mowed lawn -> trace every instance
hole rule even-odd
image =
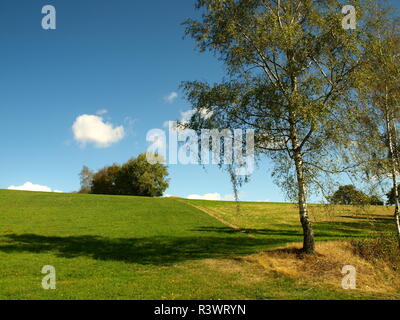
[[[239,212],[235,203],[109,196],[25,192],[0,190],[0,299],[335,299],[394,298],[384,294],[369,294],[357,291],[352,292],[300,282],[281,274],[269,272],[261,265],[245,257],[301,240],[301,231],[294,206],[281,204],[243,203]],[[390,209],[381,207],[376,213],[372,222],[360,213],[355,214],[353,208],[341,208],[340,214],[319,208],[315,214],[317,235],[320,240],[335,240],[350,237],[363,237],[368,235],[371,229],[381,230],[390,229]],[[46,264],[56,267],[57,290],[44,290],[41,285],[42,277],[41,270]],[[234,230],[222,222],[237,226],[243,230]]]
[[[267,239],[273,245],[278,245],[282,242],[287,243],[300,241],[302,233],[297,205],[286,203],[272,203],[240,202],[239,208],[235,202],[193,200],[182,200],[231,225],[238,227],[244,232],[258,239]],[[317,205],[309,205],[309,212],[314,228],[315,235],[319,241],[325,240],[352,239],[369,237],[375,233],[385,232],[395,228],[393,217],[394,208],[383,206],[349,206]],[[231,233],[236,231],[229,228],[223,228],[219,231]]]

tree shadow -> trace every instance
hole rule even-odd
[[[338,232],[352,234],[355,232],[361,233],[372,232],[381,232],[390,230],[392,226],[393,222],[390,218],[374,218],[354,216],[347,216],[346,218],[355,221],[348,221],[344,222],[342,221],[324,222],[316,223],[316,228],[326,231],[330,229],[335,230]]]
[[[235,230],[228,227],[200,227],[190,231],[204,232],[210,235],[192,237],[166,236],[160,236],[137,238],[111,238],[90,235],[59,237],[46,236],[34,234],[24,234],[20,235],[10,234],[0,237],[0,251],[7,253],[20,252],[43,253],[51,253],[60,257],[71,258],[85,256],[96,260],[117,261],[147,265],[168,265],[189,260],[212,258],[231,258],[284,246],[290,243],[302,241],[302,232],[300,226],[280,225],[274,225],[275,229],[269,228]],[[314,223],[316,240],[331,240],[343,238],[366,238],[372,231],[387,230],[391,222],[389,218],[376,221],[372,229],[370,223],[356,217],[353,222],[324,222]],[[242,232],[256,237],[246,237]]]
[[[368,236],[373,231],[384,231],[390,229],[390,220],[384,219],[380,220],[370,221],[338,222],[336,221],[330,222],[320,222],[314,223],[314,229],[317,240],[348,238],[360,238]],[[302,241],[302,233],[301,226],[293,226],[282,224],[274,224],[274,228],[245,228],[238,230],[226,227],[201,227],[191,230],[194,231],[230,234],[245,233],[252,236],[273,237],[279,238],[287,243],[297,241]]]
[[[143,238],[110,238],[89,235],[79,236],[55,237],[32,234],[12,235],[0,237],[0,251],[7,253],[21,252],[40,253],[52,253],[58,257],[71,258],[83,256],[98,260],[111,261],[119,261],[147,265],[168,265],[189,260],[193,260],[209,258],[228,258],[258,252],[269,248],[284,245],[287,241],[283,239],[253,239],[242,235],[227,237],[212,236],[198,237],[184,237],[162,236]]]
[[[370,226],[372,225],[380,227],[384,227],[388,225],[390,225],[394,223],[394,218],[390,216],[384,217],[377,215],[370,215],[368,216],[342,216],[342,218],[344,218],[356,221],[356,223],[359,223],[360,227],[363,223],[364,227],[366,226]]]
[[[238,230],[233,229],[228,227],[210,227],[199,227],[191,230],[191,231],[202,232],[214,232],[228,234],[234,234],[245,233],[249,235],[255,235],[274,236],[285,237],[286,242],[295,241],[290,237],[298,237],[302,236],[301,229],[297,230],[294,226],[293,230],[283,229],[278,229],[280,230],[275,229],[263,228],[258,229],[252,228],[246,228]],[[295,239],[298,240],[300,239]]]

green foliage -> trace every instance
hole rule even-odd
[[[198,0],[197,6],[204,11],[200,20],[186,20],[186,34],[191,36],[196,42],[200,51],[211,51],[219,57],[227,69],[227,76],[222,83],[212,85],[204,82],[196,81],[183,83],[183,88],[195,112],[188,127],[197,130],[204,128],[256,129],[256,153],[268,155],[275,162],[274,178],[293,200],[298,198],[297,175],[300,170],[310,194],[314,187],[324,186],[320,179],[326,180],[326,174],[344,171],[335,154],[336,149],[342,147],[347,143],[342,119],[349,114],[347,102],[355,85],[355,74],[363,62],[363,46],[368,33],[367,24],[371,18],[370,1],[354,1],[358,16],[358,28],[349,32],[341,27],[343,1],[333,0],[319,1],[307,0],[297,1],[249,0],[243,1]],[[205,109],[212,112],[213,116],[207,119],[201,117]],[[296,158],[303,168],[295,168]]]
[[[114,165],[108,166],[101,169],[96,173],[95,173],[93,177],[91,189],[91,193],[96,194],[100,194],[117,195],[121,194],[121,189],[119,185],[117,185],[117,180],[119,175],[120,169],[121,169],[119,165],[115,164]]]
[[[166,178],[168,175],[167,167],[164,165],[159,163],[153,164],[149,164],[146,158],[146,154],[140,154],[138,157],[130,160],[121,166],[120,170],[117,177],[116,182],[117,187],[120,188],[120,194],[127,195],[137,195],[154,197],[158,196],[162,196],[164,191],[168,188],[168,182]]]
[[[354,185],[348,185],[344,186],[340,186],[339,188],[329,199],[331,204],[344,205],[383,205],[383,203],[378,196],[374,195],[370,196],[361,191],[357,190]]]
[[[394,205],[396,204],[395,197],[395,191],[394,187],[386,194],[387,200],[388,198],[387,203],[387,205]],[[400,195],[400,185],[398,185],[398,191]]]
[[[370,205],[380,206],[384,205],[384,203],[379,197],[375,195],[371,195],[370,197],[369,195],[369,201],[368,201]]]
[[[364,44],[365,58],[362,68],[358,69],[356,77],[357,98],[352,107],[354,117],[357,121],[352,124],[352,138],[355,146],[353,153],[354,162],[359,163],[362,168],[359,173],[366,174],[366,179],[376,182],[387,180],[388,176],[397,180],[395,176],[399,173],[400,149],[399,139],[400,91],[399,83],[400,73],[400,20],[394,18],[387,14],[390,10],[397,12],[382,3],[377,4],[375,14],[377,18],[374,24],[370,24],[370,33]]]
[[[121,166],[116,164],[106,167],[98,171],[93,177],[91,187],[91,193],[96,194],[123,195],[157,197],[162,196],[164,191],[168,188],[168,171],[166,166],[158,163],[154,164],[150,164],[146,158],[146,154],[141,154],[136,158],[132,158]]]

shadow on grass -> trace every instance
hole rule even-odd
[[[11,234],[0,237],[0,251],[7,253],[20,252],[43,253],[52,253],[60,257],[71,258],[84,256],[99,260],[112,261],[121,261],[146,265],[166,265],[191,260],[210,258],[231,258],[236,256],[249,254],[283,246],[289,243],[302,242],[302,233],[299,226],[281,225],[274,224],[274,229],[247,229],[241,230],[248,234],[258,236],[250,238],[238,231],[228,227],[200,227],[191,231],[203,232],[204,236],[183,237],[175,236],[159,236],[143,238],[110,238],[86,235],[81,236],[55,237],[32,234],[25,234],[19,235]],[[324,222],[314,223],[316,240],[331,240],[347,238],[364,238],[370,236],[372,231],[378,231],[389,228],[390,220],[384,220],[370,224],[356,219],[351,222]]]
[[[191,230],[191,231],[202,232],[207,232],[229,234],[234,234],[245,233],[251,235],[255,235],[272,236],[281,238],[284,237],[288,242],[293,241],[299,241],[302,235],[301,231],[293,227],[293,230],[288,230],[288,226],[284,226],[287,228],[277,229],[273,229],[265,228],[261,229],[247,228],[237,230],[227,227],[199,227]],[[291,239],[292,237],[296,237],[296,239]],[[273,226],[277,226],[276,224]]]
[[[252,239],[242,235],[227,237],[214,236],[194,237],[183,237],[163,236],[144,238],[108,238],[97,236],[81,236],[55,237],[32,234],[23,234],[21,235],[7,235],[0,238],[0,251],[7,253],[23,252],[40,253],[52,253],[58,257],[71,258],[83,256],[98,260],[111,261],[120,261],[148,265],[166,265],[191,260],[210,258],[228,258],[257,252],[286,244],[291,239]]]
[[[345,222],[320,222],[314,223],[314,229],[317,240],[332,240],[346,238],[364,238],[370,236],[372,232],[377,232],[389,230],[391,226],[391,221],[387,219],[386,219],[372,221],[372,220]],[[263,238],[268,239],[269,237],[285,239],[286,243],[296,241],[302,241],[302,233],[301,226],[292,226],[285,224],[274,224],[274,228],[245,228],[240,231],[225,227],[202,227],[191,230],[193,231],[197,231],[217,233],[232,234],[243,232],[250,235],[256,236],[260,236],[259,239]]]
[[[352,224],[357,228],[364,228],[364,229],[373,227],[376,230],[383,231],[389,229],[387,228],[391,228],[394,222],[394,218],[390,216],[384,217],[375,215],[372,215],[368,216],[342,216],[342,218],[345,218],[350,220],[354,220],[354,222],[347,222],[348,224]]]

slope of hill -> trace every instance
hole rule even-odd
[[[341,275],[338,269],[338,286],[322,285],[297,280],[289,274],[281,273],[267,266],[264,251],[302,240],[295,215],[291,215],[291,205],[244,203],[242,211],[236,212],[235,204],[231,203],[126,197],[5,191],[0,191],[0,299],[340,299],[363,298],[395,298],[397,293],[362,290],[348,292],[340,288]],[[323,221],[316,226],[322,240],[336,240],[346,236],[365,236],[369,231],[370,223],[346,218],[332,226]],[[44,290],[40,284],[44,275],[40,272],[45,264],[56,267],[57,290]],[[386,211],[380,213],[382,219],[381,228],[386,228]]]

